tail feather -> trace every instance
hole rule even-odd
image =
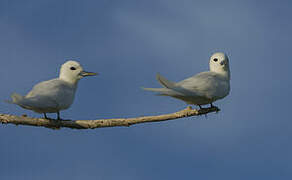
[[[175,85],[176,83],[170,81],[165,78],[159,74],[158,73],[156,77],[158,81],[163,87],[164,87],[172,89],[174,86],[175,88]]]
[[[151,91],[159,92],[163,94],[163,95],[176,96],[198,96],[198,94],[194,91],[189,90],[185,88],[174,82],[168,80],[159,74],[158,73],[156,77],[158,81],[164,88],[150,88],[147,90]],[[145,89],[146,91],[147,89],[147,88]]]
[[[13,100],[6,100],[5,102],[13,104],[18,104],[20,102],[25,98],[19,94],[15,93],[14,93],[12,94],[11,95],[11,99]]]
[[[156,95],[165,96],[181,96],[182,94],[171,89],[165,88],[143,88],[144,90],[156,92],[159,93]]]
[[[16,103],[21,101],[24,97],[19,94],[15,93],[14,92],[11,96],[13,102]]]
[[[161,93],[166,91],[166,89],[164,88],[145,88],[143,87],[142,89],[147,91],[160,92]]]
[[[143,88],[144,90],[157,92],[159,93],[158,95],[172,96],[174,97],[190,95],[195,95],[195,93],[188,90],[178,85],[174,82],[172,82],[168,80],[159,74],[158,73],[156,77],[158,81],[163,87],[164,88]]]
[[[168,90],[172,90],[171,93],[171,94],[174,94],[174,90],[176,93],[175,94],[176,94],[185,95],[193,95],[193,92],[191,92],[188,90],[178,85],[174,82],[172,82],[168,80],[159,74],[157,74],[157,79],[161,85],[165,87],[166,88],[161,88],[163,89],[167,88]]]

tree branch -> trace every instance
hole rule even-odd
[[[105,119],[95,120],[75,120],[77,121],[69,120],[58,120],[38,118],[34,118],[23,116],[19,116],[4,114],[0,114],[0,123],[5,124],[25,125],[32,126],[39,126],[54,129],[59,129],[63,127],[74,129],[91,129],[108,127],[123,126],[128,127],[135,124],[164,121],[177,119],[185,117],[197,116],[220,111],[220,109],[216,107],[204,108],[199,110],[190,108],[192,107],[187,107],[186,109],[173,113],[154,116],[148,116],[132,118]]]

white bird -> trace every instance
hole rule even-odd
[[[48,119],[46,113],[57,113],[58,120],[60,120],[60,111],[64,110],[69,108],[73,102],[78,83],[79,80],[86,76],[93,76],[98,74],[90,72],[83,71],[82,66],[78,62],[70,60],[65,63],[61,66],[60,73],[58,78],[45,81],[36,84],[33,88],[26,96],[22,96],[16,93],[11,94],[12,101],[7,101],[10,103],[16,104],[23,108],[39,113],[43,113],[45,118]]]
[[[202,72],[191,77],[181,81],[177,83],[170,81],[158,74],[157,75],[157,79],[164,88],[144,88],[145,90],[158,92],[158,95],[169,96],[185,101],[188,104],[198,105],[201,109],[201,105],[210,104],[213,108],[213,102],[217,100],[221,99],[225,97],[229,94],[230,90],[230,75],[229,60],[226,54],[219,52],[212,54],[209,63],[210,71]]]

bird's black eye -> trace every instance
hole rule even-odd
[[[69,68],[72,70],[76,70],[76,68],[74,67]]]
[[[212,59],[216,62],[219,60],[216,58]]]

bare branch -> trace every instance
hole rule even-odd
[[[135,124],[164,121],[177,119],[181,118],[202,115],[207,114],[213,112],[217,112],[221,110],[216,107],[204,108],[199,110],[195,109],[191,109],[191,106],[185,109],[174,113],[154,116],[148,116],[132,118],[105,119],[93,120],[75,120],[77,121],[69,120],[55,120],[39,118],[34,118],[23,116],[19,116],[4,114],[0,114],[0,123],[5,124],[25,125],[32,126],[40,126],[48,128],[57,129],[64,127],[74,129],[91,129],[108,127],[123,126],[127,127]]]

